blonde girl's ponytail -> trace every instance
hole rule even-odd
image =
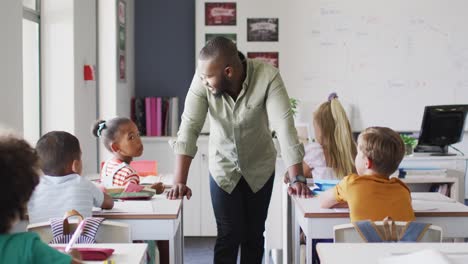
[[[338,177],[344,176],[356,171],[355,168],[354,160],[357,153],[356,146],[352,136],[352,133],[349,121],[345,111],[341,104],[336,95],[330,99],[330,103],[331,111],[335,124],[334,137],[335,137],[336,145],[340,158],[335,162],[339,163],[337,165],[336,172]]]

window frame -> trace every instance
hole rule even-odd
[[[39,136],[42,136],[43,131],[42,126],[42,66],[42,56],[41,37],[42,33],[41,26],[41,0],[36,0],[36,6],[35,10],[32,9],[23,5],[23,14],[22,18],[27,20],[38,24],[38,50],[38,81],[39,79],[38,87],[39,91],[38,92],[39,107],[38,111],[39,119]]]

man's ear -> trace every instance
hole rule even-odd
[[[228,67],[227,65],[224,69],[224,73],[227,78],[232,79],[233,75],[233,67],[228,65]]]

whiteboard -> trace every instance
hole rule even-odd
[[[306,42],[310,44],[310,51],[305,53],[310,71],[304,71],[304,89],[301,94],[317,95],[323,99],[331,91],[337,91],[339,95],[353,105],[352,125],[354,130],[360,130],[366,127],[377,125],[390,127],[396,130],[420,130],[424,106],[439,104],[468,104],[468,1],[460,0],[396,0],[392,1],[376,0],[355,0],[353,1],[313,1],[308,23],[311,27],[305,27]]]
[[[337,92],[341,100],[349,104],[352,109],[351,124],[354,131],[359,131],[369,126],[387,126],[399,131],[419,131],[425,106],[440,104],[468,104],[468,0],[355,0],[351,1],[337,0],[236,0],[206,0],[196,2],[196,55],[204,44],[204,34],[209,33],[237,33],[237,45],[241,51],[279,51],[279,68],[289,95],[303,101],[324,102],[330,92]],[[246,19],[253,17],[272,17],[279,18],[279,42],[248,42],[246,38]],[[237,26],[211,27],[204,26],[204,2],[237,2]]]

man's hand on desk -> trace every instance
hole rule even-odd
[[[311,190],[310,189],[306,184],[298,182],[291,184],[288,188],[288,194],[291,195],[296,195],[300,197],[301,198],[311,198],[312,196]]]
[[[179,184],[174,184],[167,194],[167,198],[171,200],[178,199],[182,199],[184,195],[185,197],[186,195],[187,199],[190,199],[192,195],[192,193],[191,189],[184,184],[182,183],[177,183]]]

